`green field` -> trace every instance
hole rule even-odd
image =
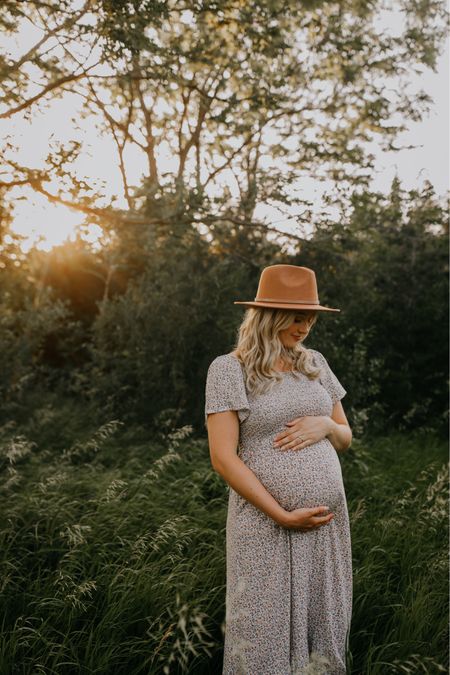
[[[1,432],[1,598],[2,614],[0,668],[2,675],[13,673],[101,673],[122,674],[181,673],[210,674],[221,673],[225,586],[225,530],[227,486],[211,468],[206,437],[194,438],[191,428],[162,429],[158,435],[143,427],[128,428],[118,420],[95,424],[95,413],[73,402],[53,401],[50,396],[26,421],[4,423]],[[424,431],[381,438],[355,439],[351,448],[341,458],[351,521],[354,568],[354,604],[349,659],[349,673],[380,675],[391,673],[439,673],[448,671],[447,443]]]

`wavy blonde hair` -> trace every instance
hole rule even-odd
[[[291,364],[294,371],[299,371],[311,379],[317,379],[321,371],[313,364],[311,352],[298,341],[294,347],[285,347],[278,336],[279,332],[289,327],[298,313],[302,311],[268,308],[256,308],[250,307],[246,311],[238,330],[237,340],[234,349],[234,354],[244,367],[246,378],[246,385],[250,391],[257,394],[266,392],[284,377],[275,367],[280,358],[284,363]],[[311,327],[317,322],[317,314],[315,314]]]

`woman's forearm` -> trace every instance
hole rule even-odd
[[[287,513],[275,499],[266,489],[249,467],[236,455],[227,459],[223,462],[216,462],[214,468],[235,491],[245,499],[274,520],[278,524],[283,525],[285,521],[285,517]]]
[[[330,416],[327,421],[329,427],[329,431],[326,436],[330,441],[336,450],[336,451],[341,452],[345,451],[351,444],[352,438],[352,429],[346,424],[337,424]]]

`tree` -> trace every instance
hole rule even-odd
[[[317,270],[322,300],[343,309],[336,326],[331,322],[321,322],[318,328],[319,339],[332,359],[340,364],[341,372],[347,378],[353,404],[356,410],[370,409],[373,403],[380,412],[370,422],[384,430],[390,426],[400,427],[404,426],[445,427],[448,398],[446,377],[448,357],[448,203],[438,199],[431,184],[426,183],[421,190],[404,190],[397,176],[393,181],[389,195],[363,190],[352,194],[350,215],[338,221],[326,220],[319,224],[313,237],[302,247],[301,256],[294,258],[294,264],[303,264]]]
[[[29,114],[53,97],[72,94],[80,99],[84,116],[97,116],[100,131],[114,140],[127,208],[121,211],[101,201],[101,193],[85,179],[80,181],[72,167],[82,143],[53,150],[44,168],[18,166],[7,149],[2,156],[8,171],[2,185],[13,186],[28,184],[52,200],[72,206],[106,227],[115,228],[121,223],[171,232],[194,225],[214,237],[243,232],[246,239],[262,226],[255,213],[257,204],[297,204],[304,209],[297,222],[311,222],[310,204],[292,196],[291,186],[307,175],[332,179],[339,184],[366,185],[374,159],[364,144],[378,138],[385,148],[395,149],[395,138],[407,119],[419,120],[431,99],[424,91],[411,95],[406,87],[409,71],[434,66],[445,31],[446,11],[442,2],[397,3],[405,21],[401,35],[394,36],[375,26],[382,4],[360,0],[332,3],[321,0],[266,0],[250,4],[241,0],[215,0],[150,2],[146,0],[93,1],[79,5],[69,1],[51,2],[7,2],[3,8],[3,27],[12,35],[29,21],[40,23],[41,37],[18,59],[3,58],[1,71],[5,85],[3,118]],[[128,149],[138,149],[147,160],[147,172],[140,186],[130,185],[127,167]],[[164,153],[170,157],[170,166],[166,169]],[[30,64],[39,75],[30,76]],[[400,112],[401,122],[393,122]]]

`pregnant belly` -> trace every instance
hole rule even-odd
[[[249,452],[243,452],[241,458],[283,508],[290,511],[299,508],[327,505],[332,511],[338,510],[345,500],[345,495],[341,467],[336,451],[328,439],[324,439],[301,450],[292,450],[282,451],[269,445],[271,439],[268,443],[253,449]]]

